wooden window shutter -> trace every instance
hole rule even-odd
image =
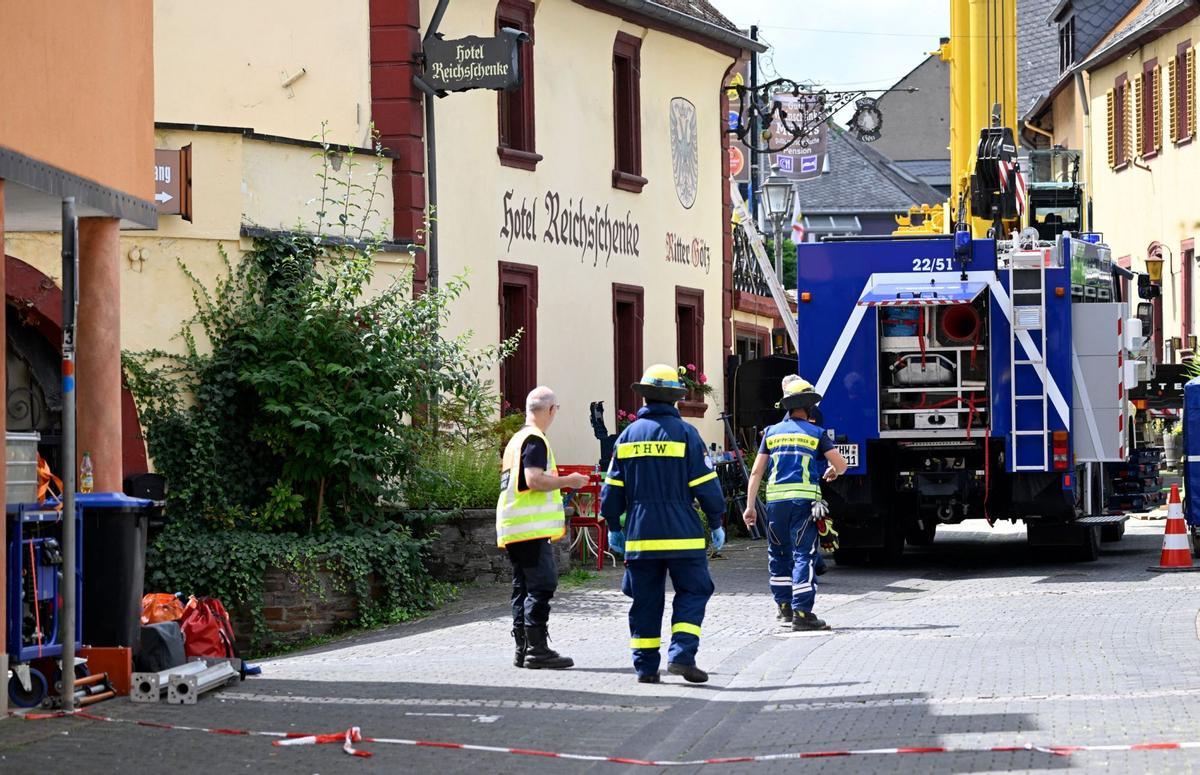
[[[1118,163],[1124,164],[1133,159],[1140,140],[1136,130],[1141,123],[1141,107],[1136,95],[1140,95],[1140,87],[1135,91],[1134,86],[1140,86],[1141,76],[1138,76],[1134,84],[1126,83],[1122,90],[1121,110],[1123,138],[1122,144],[1122,154]]]
[[[1108,163],[1110,168],[1115,168],[1117,165],[1117,134],[1116,129],[1117,123],[1116,100],[1116,93],[1114,89],[1109,89],[1106,94],[1107,110],[1107,115]]]
[[[1151,131],[1152,147],[1155,152],[1161,151],[1163,143],[1162,96],[1162,86],[1161,81],[1162,69],[1161,65],[1156,65],[1152,71],[1150,95],[1152,102],[1152,109],[1151,113],[1152,123]]]
[[[1146,129],[1145,123],[1144,92],[1145,87],[1143,74],[1138,74],[1133,78],[1132,99],[1133,114],[1132,153],[1126,158],[1132,158],[1133,155],[1141,155],[1145,147]]]
[[[1195,48],[1189,48],[1186,53],[1185,78],[1183,93],[1185,110],[1183,114],[1186,124],[1182,136],[1191,138],[1196,132],[1197,125],[1196,121],[1195,72]]]
[[[1175,143],[1180,139],[1181,134],[1179,121],[1181,117],[1186,115],[1180,103],[1182,94],[1180,89],[1178,67],[1180,57],[1174,57],[1169,60],[1168,67],[1168,90],[1170,97],[1168,120],[1168,133],[1170,142]]]

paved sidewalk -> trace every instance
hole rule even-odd
[[[263,664],[263,675],[190,708],[106,702],[96,710],[120,718],[214,727],[327,733],[358,724],[368,736],[418,739],[667,760],[853,748],[1099,744],[1200,740],[1200,574],[1159,575],[1145,571],[1157,559],[1163,523],[1130,522],[1126,540],[1106,546],[1098,563],[1033,563],[1019,527],[945,529],[931,548],[911,551],[897,568],[834,568],[823,579],[817,611],[836,628],[831,634],[793,635],[774,623],[762,542],[737,542],[711,564],[718,588],[704,623],[699,663],[713,674],[708,685],[691,686],[670,675],[657,687],[635,683],[627,652],[626,599],[619,592],[619,572],[611,569],[582,587],[560,589],[551,622],[553,644],[578,664],[568,672],[513,669],[504,588],[476,589],[439,616]],[[334,746],[275,749],[264,738],[209,735],[79,720],[0,723],[0,771],[126,771],[168,765],[179,771],[245,770],[291,772],[647,772],[624,765],[580,763],[496,753],[364,744],[375,758],[353,760]],[[1200,751],[1083,752],[1065,758],[1035,751],[867,757],[678,768],[670,771],[762,772],[802,767],[811,772],[955,772],[1091,770],[1186,772],[1200,770]]]

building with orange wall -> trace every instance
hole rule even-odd
[[[5,254],[0,273],[7,294],[6,317],[0,320],[0,331],[5,331],[7,367],[0,377],[10,421],[15,400],[7,385],[9,373],[33,367],[22,355],[32,350],[61,352],[62,294],[56,281],[4,252],[5,233],[60,231],[63,199],[73,197],[79,219],[79,282],[77,381],[78,450],[90,450],[95,461],[95,490],[121,491],[123,472],[123,408],[120,357],[120,230],[152,228],[158,223],[154,195],[154,81],[152,0],[109,0],[104,3],[79,3],[66,0],[0,0],[0,46],[5,62],[0,69],[0,254]],[[31,336],[19,353],[9,340],[9,321],[16,318]],[[7,666],[0,635],[0,668]],[[0,622],[5,621],[4,601],[0,597]],[[4,559],[0,553],[0,579],[5,578]],[[57,398],[42,395],[41,406]],[[0,545],[4,538],[4,524],[0,521]]]

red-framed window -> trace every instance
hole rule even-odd
[[[498,91],[498,143],[497,152],[502,165],[533,171],[543,157],[536,153],[535,112],[534,31],[534,3],[529,0],[500,0],[497,7],[495,21],[496,32],[505,27],[521,30],[529,35],[529,40],[522,45],[519,62],[521,85],[513,91]]]
[[[1168,119],[1171,141],[1177,144],[1189,142],[1195,131],[1195,55],[1190,38],[1178,44],[1176,55],[1169,60],[1168,75],[1171,105]]]
[[[703,372],[704,368],[703,355],[704,313],[703,290],[676,286],[677,357],[679,366],[694,364],[698,372]]]
[[[643,365],[644,291],[642,287],[617,283],[613,283],[612,290],[613,319],[614,369],[615,408],[629,412],[636,412],[641,402],[631,386],[639,379]]]
[[[537,326],[538,274],[537,267],[509,262],[499,262],[499,280],[500,342],[519,335],[519,343],[515,352],[500,364],[500,392],[502,399],[514,409],[524,411],[526,396],[537,384]]]
[[[735,347],[734,352],[744,364],[745,362],[772,354],[771,330],[744,323],[734,322]]]
[[[1158,65],[1158,59],[1154,58],[1143,63],[1143,71],[1140,84],[1139,124],[1140,152],[1144,159],[1152,158],[1160,151],[1162,144],[1161,83],[1161,69]]]
[[[612,181],[614,187],[639,193],[648,181],[642,175],[640,92],[640,39],[626,33],[618,32],[614,43],[612,63],[613,77],[613,106],[614,162]]]

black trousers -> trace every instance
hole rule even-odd
[[[546,626],[550,611],[550,603],[557,586],[557,571],[553,551],[548,539],[539,539],[508,545],[507,550],[512,569],[512,589],[511,600],[514,627]]]

